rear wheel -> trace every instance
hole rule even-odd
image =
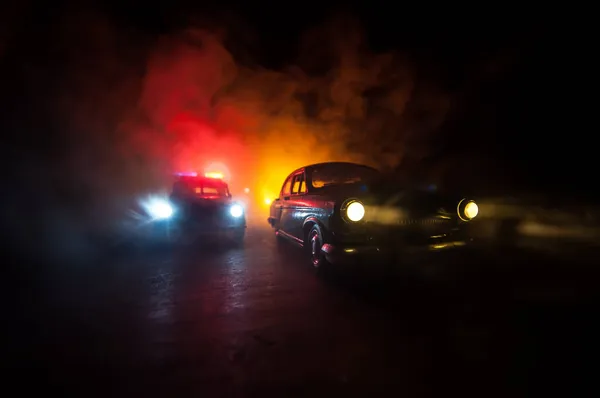
[[[327,269],[329,264],[321,250],[324,244],[322,231],[318,225],[314,225],[310,230],[307,236],[307,247],[309,252],[310,260],[312,266],[317,273],[323,273]]]

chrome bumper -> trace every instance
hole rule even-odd
[[[457,240],[418,246],[411,246],[399,248],[377,246],[349,245],[342,245],[324,244],[321,250],[327,261],[333,264],[354,264],[360,262],[387,261],[394,261],[399,257],[424,256],[451,251],[455,251],[458,249],[463,249],[469,246],[472,241],[466,240]]]

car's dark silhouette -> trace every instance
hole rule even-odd
[[[173,214],[168,221],[170,226],[170,233],[175,241],[187,241],[191,238],[210,238],[225,239],[239,244],[243,241],[246,228],[245,212],[241,205],[234,202],[227,183],[221,179],[195,176],[182,176],[174,183],[172,192],[169,201],[173,208]]]
[[[344,263],[360,259],[369,261],[384,257],[404,255],[413,251],[436,251],[463,246],[470,241],[465,226],[477,215],[478,209],[474,201],[463,198],[446,197],[430,189],[401,187],[389,182],[378,170],[364,165],[342,162],[331,162],[310,165],[293,171],[286,179],[277,198],[272,202],[268,222],[273,227],[278,238],[284,238],[309,250],[312,265],[319,270],[331,263]]]

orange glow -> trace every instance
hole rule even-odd
[[[205,172],[205,177],[209,178],[218,179],[223,179],[224,177],[223,173],[217,172],[207,172],[206,174]]]
[[[353,156],[340,148],[340,144],[335,138],[338,133],[337,126],[321,126],[313,125],[309,126],[298,123],[292,118],[280,117],[273,117],[264,123],[262,135],[253,136],[249,139],[251,147],[256,149],[255,161],[252,166],[253,174],[253,200],[259,205],[256,210],[267,215],[273,199],[278,197],[285,179],[295,170],[304,166],[320,162],[337,161],[351,161],[363,163],[368,163],[363,159]],[[286,142],[283,149],[281,144]]]
[[[229,168],[225,163],[221,162],[211,162],[204,167],[205,175],[208,174],[215,176],[210,178],[217,178],[222,179],[230,183],[232,182],[232,177],[236,172],[232,173]],[[238,154],[234,154],[234,156],[241,156]],[[229,163],[232,160],[228,160]],[[220,177],[216,176],[220,175]]]
[[[341,68],[334,81],[314,81],[303,74],[289,73],[259,69],[249,69],[236,63],[232,56],[222,45],[217,36],[194,30],[162,38],[150,54],[139,100],[139,112],[125,119],[123,128],[133,133],[127,143],[128,157],[132,159],[129,150],[141,155],[153,168],[153,175],[162,175],[162,170],[199,170],[201,175],[226,180],[233,195],[243,196],[252,211],[267,214],[272,201],[278,196],[285,179],[293,170],[309,164],[328,161],[352,161],[369,164],[370,158],[362,148],[353,149],[354,153],[348,152],[348,138],[354,139],[351,133],[357,126],[347,126],[347,120],[362,119],[362,96],[354,91],[357,68]],[[324,101],[328,105],[319,109],[318,116],[306,116],[304,108],[296,93],[317,90],[319,104]],[[371,68],[363,72],[371,77]],[[199,48],[193,43],[203,43]]]

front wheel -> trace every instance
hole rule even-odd
[[[243,245],[245,237],[245,234],[246,228],[239,228],[233,231],[232,241],[235,246],[239,246]]]
[[[307,239],[307,247],[309,250],[311,264],[317,273],[323,273],[328,267],[328,263],[321,249],[322,249],[324,243],[323,239],[323,235],[321,229],[318,225],[314,225],[309,232]]]
[[[174,246],[184,245],[186,243],[185,240],[186,235],[182,223],[178,222],[171,222],[166,227],[166,240],[169,245]]]

